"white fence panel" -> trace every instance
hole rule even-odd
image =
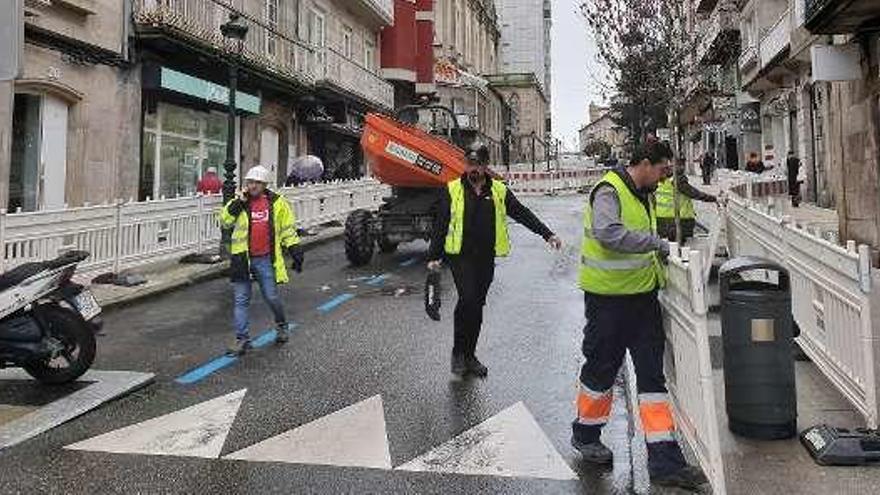
[[[219,244],[220,232],[218,214],[223,201],[219,195],[211,195],[80,207],[61,210],[9,214],[0,210],[0,244],[3,248],[0,264],[4,270],[24,263],[52,259],[67,250],[88,250],[92,255],[81,267],[82,272],[113,271],[215,248]],[[342,182],[285,188],[279,191],[291,204],[297,216],[297,226],[303,229],[327,222],[342,220],[356,208],[376,209],[389,189],[371,178]]]
[[[669,258],[667,273],[668,279],[666,288],[660,293],[660,301],[664,308],[664,325],[667,341],[666,354],[664,362],[666,378],[678,430],[693,450],[715,493],[721,495],[725,493],[724,467],[722,458],[710,353],[707,315],[701,253],[695,250],[679,252],[678,247],[673,244]]]
[[[732,256],[760,256],[780,264],[790,272],[793,316],[801,331],[798,342],[815,364],[834,385],[864,416],[869,427],[876,428],[880,422],[880,405],[878,401],[877,359],[880,348],[880,338],[872,326],[873,311],[878,311],[871,281],[874,276],[870,264],[868,247],[850,242],[845,249],[774,214],[775,209],[742,196],[758,197],[785,193],[777,178],[761,182],[750,181],[731,188],[732,193],[727,209],[728,246]]]

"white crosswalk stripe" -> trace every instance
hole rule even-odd
[[[161,416],[103,434],[65,447],[66,449],[130,454],[161,455],[212,458],[218,458],[246,392],[246,388],[238,391]]]
[[[524,404],[520,402],[508,408],[491,418],[417,458],[397,468],[406,471],[424,471],[446,473],[569,480],[578,478],[551,443]]]
[[[254,461],[273,461],[278,462],[391,469],[391,461],[381,396],[377,395],[370,398],[226,456],[225,459],[232,459]]]

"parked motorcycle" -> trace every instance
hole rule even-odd
[[[89,369],[95,359],[96,347],[95,335],[102,327],[101,308],[91,291],[71,280],[79,264],[89,257],[89,252],[71,251],[51,261],[23,264],[0,275],[0,367],[19,366],[39,381],[46,384],[61,384],[74,381]]]

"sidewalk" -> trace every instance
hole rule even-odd
[[[89,286],[100,304],[105,308],[135,301],[139,299],[166,292],[180,287],[197,283],[212,278],[222,276],[228,268],[228,261],[215,264],[183,264],[176,260],[167,260],[151,264],[144,265],[136,269],[123,271],[123,273],[136,273],[143,276],[147,279],[146,283],[131,287],[127,287],[105,284],[91,284],[89,279],[77,278],[79,282]],[[306,249],[335,239],[344,234],[344,227],[327,227],[322,229],[317,234],[302,237],[302,246]]]

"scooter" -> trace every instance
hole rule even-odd
[[[89,257],[89,253],[82,251],[71,251],[49,261],[23,264],[0,275],[0,367],[19,366],[40,382],[46,384],[62,384],[74,381],[87,371],[94,361],[96,350],[95,334],[102,328],[101,308],[90,290],[72,281],[77,265]]]

